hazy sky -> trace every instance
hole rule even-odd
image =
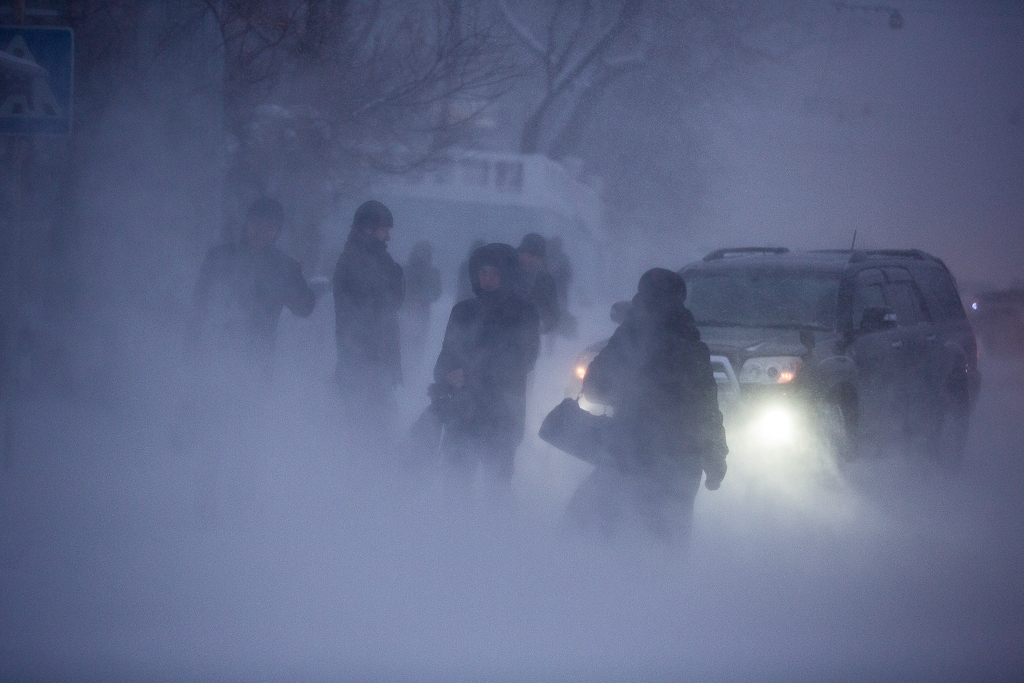
[[[1003,4],[917,3],[900,6],[905,22],[902,30],[889,29],[887,15],[845,10],[828,14],[824,37],[769,72],[758,88],[729,104],[709,107],[705,131],[713,174],[706,210],[696,223],[707,227],[708,243],[767,243],[816,248],[847,248],[856,229],[859,247],[922,248],[944,259],[964,283],[982,280],[1004,285],[1024,272],[1024,4]]]

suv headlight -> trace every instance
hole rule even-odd
[[[743,365],[738,378],[739,383],[762,384],[779,384],[791,382],[795,377],[802,365],[802,359],[798,357],[782,356],[784,357],[764,357],[748,359]]]

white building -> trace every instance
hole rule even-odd
[[[393,210],[396,222],[392,252],[403,260],[415,242],[428,238],[434,246],[435,261],[444,274],[446,291],[453,292],[458,266],[466,257],[470,244],[477,239],[506,242],[516,246],[526,233],[536,232],[548,237],[560,236],[575,271],[574,297],[579,299],[599,286],[596,276],[601,271],[604,242],[601,199],[596,188],[579,180],[564,166],[540,154],[527,155],[474,151],[451,153],[448,160],[425,170],[383,180],[372,191]]]

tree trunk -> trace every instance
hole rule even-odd
[[[520,144],[520,154],[533,154],[540,151],[540,139],[542,126],[547,112],[550,107],[552,100],[550,95],[547,95],[541,102],[524,124]]]

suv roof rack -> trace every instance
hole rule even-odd
[[[783,254],[791,252],[787,247],[742,247],[740,248],[725,248],[716,250],[709,253],[702,258],[705,262],[724,259],[727,256],[731,255],[754,254]]]
[[[882,249],[878,250],[856,250],[851,252],[850,262],[860,262],[872,257],[886,257],[907,258],[917,260],[934,260],[934,257],[918,249]]]

